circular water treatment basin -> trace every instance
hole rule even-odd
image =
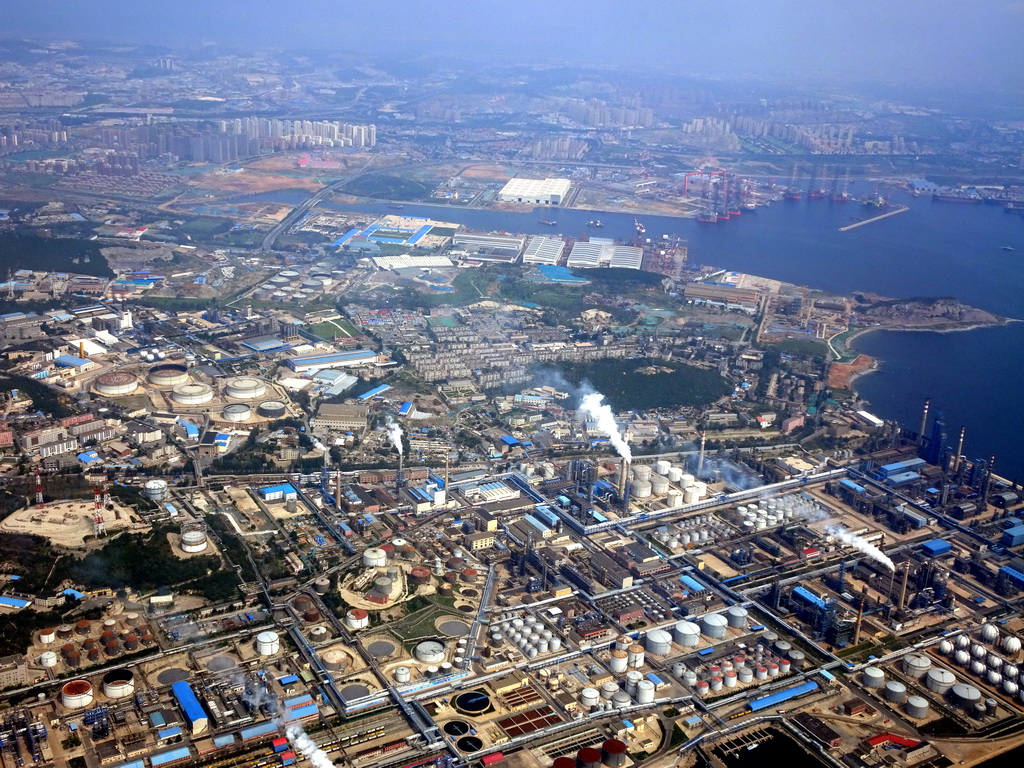
[[[160,672],[157,677],[158,682],[164,685],[171,685],[174,683],[187,680],[190,676],[188,671],[182,668],[172,667]]]
[[[456,710],[465,714],[474,715],[480,714],[486,711],[490,706],[489,696],[481,690],[472,690],[460,694],[453,699],[452,704]]]
[[[483,743],[481,739],[475,736],[466,736],[459,739],[456,743],[457,749],[464,753],[471,753],[482,749]]]
[[[467,588],[460,591],[461,595],[470,598],[474,598],[479,596],[479,591],[475,589]]]
[[[450,721],[443,726],[444,733],[453,737],[459,737],[467,735],[471,731],[471,726],[464,721],[457,721]]]
[[[458,610],[465,613],[472,613],[474,610],[474,606],[467,604],[463,604],[456,607]]]
[[[379,640],[370,643],[367,649],[371,655],[379,658],[390,656],[396,652],[396,646],[391,642],[384,640]]]
[[[367,686],[359,684],[352,684],[343,688],[341,692],[342,697],[348,701],[350,701],[364,697],[369,695],[369,689]]]
[[[237,663],[229,657],[225,656],[216,656],[207,662],[206,666],[209,671],[214,672],[218,672],[227,670],[236,667]]]
[[[450,637],[464,636],[469,634],[469,625],[462,621],[456,620],[449,620],[441,623],[438,628],[440,632]]]

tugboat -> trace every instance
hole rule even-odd
[[[586,223],[586,227],[598,228],[602,228],[604,225],[602,221],[598,219],[594,219],[596,220],[591,220]]]

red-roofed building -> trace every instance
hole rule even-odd
[[[887,733],[874,736],[866,739],[866,743],[870,748],[875,749],[879,748],[884,749],[892,745],[908,748],[914,748],[920,745],[920,741],[895,734]]]

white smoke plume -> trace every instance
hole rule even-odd
[[[390,441],[400,456],[403,456],[403,431],[399,424],[389,419],[386,425],[387,434]]]
[[[826,532],[835,537],[847,545],[856,549],[868,557],[884,565],[890,570],[895,571],[895,564],[883,551],[873,544],[838,524],[831,524],[826,527]]]
[[[607,436],[620,457],[627,461],[632,461],[631,449],[618,430],[618,426],[613,412],[610,406],[603,403],[604,398],[602,394],[594,392],[586,395],[582,399],[580,410],[590,415],[597,423],[597,428]]]
[[[335,768],[335,764],[328,756],[308,735],[299,724],[291,724],[286,729],[285,734],[293,748],[307,758],[315,768]]]

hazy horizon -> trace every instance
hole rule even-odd
[[[4,36],[103,38],[132,45],[149,44],[192,47],[206,43],[239,46],[350,50],[398,56],[433,54],[506,60],[510,65],[556,63],[655,66],[682,74],[731,77],[787,77],[800,80],[867,80],[902,85],[1014,88],[1024,84],[1024,2],[925,0],[805,3],[801,0],[756,0],[624,3],[607,0],[569,0],[557,4],[528,0],[507,4],[446,5],[420,0],[405,0],[345,8],[319,0],[289,7],[267,0],[240,2],[185,0],[169,3],[142,0],[128,5],[121,0],[80,0],[74,3],[40,0],[11,6],[6,12]]]

